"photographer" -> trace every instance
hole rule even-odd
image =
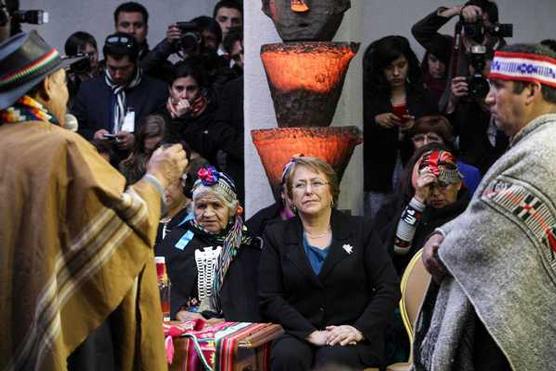
[[[171,55],[176,54],[183,62],[191,57],[200,57],[203,61],[204,67],[208,74],[211,81],[218,71],[227,64],[227,61],[217,55],[218,46],[222,41],[222,32],[217,22],[213,19],[207,16],[199,16],[187,22],[177,22],[168,26],[165,39],[160,42],[142,61],[142,66],[147,70],[154,68],[161,63],[166,62]],[[171,77],[165,80],[170,83]]]
[[[511,36],[510,25],[502,25],[498,23],[498,9],[495,3],[485,0],[470,0],[464,6],[442,7],[426,17],[413,26],[412,33],[420,44],[427,49],[432,47],[443,36],[436,31],[454,17],[459,15],[460,19],[456,26],[455,39],[448,72],[448,84],[439,104],[440,110],[449,115],[454,127],[461,156],[463,160],[479,168],[483,175],[490,166],[507,148],[507,138],[496,128],[484,103],[484,98],[488,92],[489,86],[484,76],[488,69],[494,50],[506,44],[502,36]]]
[[[91,34],[82,31],[78,31],[69,36],[65,43],[64,48],[66,56],[73,56],[84,55],[87,57],[72,64],[66,74],[69,96],[68,106],[70,106],[73,99],[77,93],[82,82],[100,75],[102,71],[99,65],[97,43],[95,39]]]

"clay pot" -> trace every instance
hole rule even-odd
[[[355,147],[362,142],[360,130],[354,126],[344,127],[314,128],[283,128],[251,130],[252,139],[260,157],[274,194],[278,194],[283,167],[294,155],[301,154],[308,156],[318,157],[326,161],[333,167],[337,174],[340,182]]]
[[[336,106],[342,90],[346,73],[351,60],[358,50],[360,43],[336,42],[300,42],[298,43],[286,43],[266,44],[261,47],[261,56],[270,88],[279,127],[298,127],[329,126],[335,113]]]
[[[331,41],[336,33],[343,19],[344,12],[350,8],[350,0],[303,0],[307,4],[308,10],[303,12],[297,12],[291,9],[291,0],[262,0],[263,5],[262,9],[265,14],[271,18],[280,36],[283,41]]]

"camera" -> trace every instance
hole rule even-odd
[[[200,31],[196,23],[192,22],[177,22],[176,25],[181,30],[182,34],[179,44],[182,50],[187,51],[193,51],[201,44],[202,38]]]
[[[11,18],[13,22],[33,24],[40,25],[46,23],[48,23],[49,19],[49,13],[45,11],[41,10],[17,10],[12,13]]]
[[[496,23],[492,25],[488,26],[484,24],[482,20],[480,20],[471,23],[463,22],[463,27],[464,35],[470,39],[474,40],[478,43],[483,43],[486,34],[493,36],[502,38],[507,37],[513,37],[513,24],[506,24]]]
[[[486,97],[490,89],[489,81],[481,74],[485,67],[487,59],[487,50],[485,46],[481,45],[476,45],[471,48],[469,56],[469,61],[474,70],[473,74],[467,77],[466,81],[468,85],[468,96],[472,101],[473,99],[482,100]]]
[[[78,52],[78,53],[74,55],[70,55],[62,56],[62,60],[71,60],[75,59],[76,61],[70,64],[70,71],[77,73],[85,73],[90,72],[91,68],[90,62],[90,58],[88,54],[82,52]]]

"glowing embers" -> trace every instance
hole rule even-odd
[[[360,130],[354,126],[344,127],[314,128],[287,128],[252,130],[251,135],[270,183],[274,191],[278,190],[283,166],[296,154],[301,154],[318,157],[326,161],[334,168],[338,175],[339,182],[352,155],[355,146],[362,142]]]
[[[261,49],[261,56],[269,84],[279,127],[327,126],[331,123],[342,88],[349,64],[359,48],[359,43],[304,42],[286,44],[280,43],[263,45]]]

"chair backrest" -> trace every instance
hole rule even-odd
[[[402,297],[400,301],[400,311],[411,344],[413,341],[413,329],[430,283],[431,276],[424,267],[422,260],[422,248],[413,257],[406,268],[402,277],[401,284],[401,291]]]

